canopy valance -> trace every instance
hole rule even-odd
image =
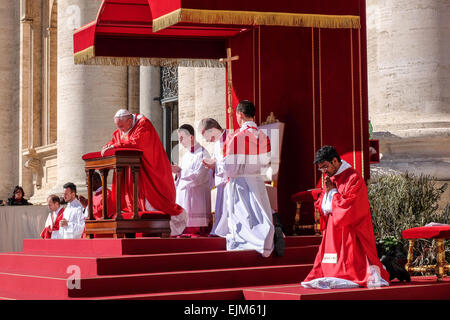
[[[212,24],[235,25],[253,25],[330,28],[361,28],[359,8],[352,8],[344,1],[317,1],[301,1],[283,0],[279,1],[267,0],[254,1],[244,0],[211,1],[206,0],[148,0],[152,12],[154,32],[178,24]]]

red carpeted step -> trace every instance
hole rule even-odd
[[[205,270],[157,273],[145,275],[107,276],[81,280],[81,290],[72,290],[68,293],[70,297],[89,297],[103,295],[115,295],[132,294],[171,291],[179,291],[221,288],[228,287],[228,288],[261,285],[264,283],[269,283],[273,284],[299,281],[305,278],[313,265],[303,265],[272,266]]]
[[[243,292],[243,288],[219,288],[221,289],[201,290],[197,290],[177,292],[173,292],[151,293],[147,294],[125,295],[112,296],[96,297],[91,298],[88,300],[244,300]],[[73,298],[73,300],[77,300],[77,298]]]
[[[98,258],[98,272],[102,275],[145,273],[185,270],[230,268],[241,267],[263,266],[276,265],[299,264],[312,264],[319,246],[306,246],[304,247],[289,247],[285,249],[284,255],[280,257],[273,254],[267,258],[262,257],[258,252],[252,250],[238,251],[218,251],[166,254],[135,256],[129,256],[106,258]]]
[[[71,267],[76,266],[80,271],[81,277],[88,277],[98,275],[97,268],[97,258],[93,257],[72,257],[60,256],[34,255],[19,253],[0,253],[0,272],[33,275],[56,277],[68,277],[71,273]]]
[[[252,250],[240,251],[214,251],[141,255],[131,255],[115,257],[79,257],[57,256],[17,253],[0,254],[0,271],[31,275],[59,277],[68,277],[73,271],[77,267],[82,277],[90,277],[98,275],[107,275],[130,274],[192,270],[244,267],[259,266],[313,263],[318,246],[307,246],[303,247],[288,247],[282,257],[274,255],[264,259],[258,252]]]
[[[226,246],[225,239],[217,237],[211,238],[204,238],[153,238],[119,239],[108,238],[98,239],[63,239],[55,240],[33,239],[27,239],[23,240],[23,253],[30,254],[55,255],[67,256],[96,257],[105,257],[127,255],[167,253],[184,252],[226,250]],[[316,245],[320,244],[321,236],[298,236],[296,237],[285,237],[286,247],[294,247]]]
[[[413,277],[411,283],[392,282],[390,287],[372,288],[338,289],[321,290],[323,289],[307,289],[302,287],[298,282],[288,285],[274,286],[270,286],[263,288],[258,288],[244,289],[243,293],[246,300],[450,300],[450,278],[444,278],[443,282],[438,283],[435,277]]]
[[[103,239],[60,239],[56,240],[30,239],[23,240],[23,253],[32,254],[41,254],[71,256],[82,256],[86,257],[91,256],[102,257],[141,254],[172,253],[179,252],[226,250],[225,239],[221,238],[153,238],[119,239],[105,238]]]
[[[311,245],[320,245],[322,238],[322,236],[311,235],[307,235],[305,236],[291,236],[285,237],[286,248],[287,247],[310,246]]]
[[[0,297],[20,299],[66,299],[68,290],[67,283],[67,279],[51,277],[33,276],[10,273],[6,273],[0,272]]]
[[[56,278],[15,274],[0,273],[0,297],[10,297],[15,293],[23,293],[36,296],[32,299],[64,299],[68,297],[77,297],[82,298],[86,297],[123,295],[174,291],[183,291],[202,290],[220,288],[229,288],[294,282],[304,278],[313,265],[288,265],[286,266],[270,266],[246,268],[240,268],[205,270],[185,271],[147,274],[112,276],[104,276],[89,278],[83,278],[78,282],[80,289],[68,290],[67,283],[74,284],[66,278]]]

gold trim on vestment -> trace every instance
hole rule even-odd
[[[312,56],[312,91],[313,113],[312,111],[313,117],[313,161],[314,161],[316,150],[316,111],[315,90],[315,60],[314,39],[314,28],[311,28],[312,42],[311,40]],[[314,178],[314,185],[316,188],[317,184],[317,175],[315,171],[315,167],[313,164],[313,170],[314,170],[313,174]]]
[[[361,32],[359,28],[358,33],[358,47],[359,53],[358,51],[359,57],[359,70],[360,100],[360,115],[361,135],[361,155],[362,177],[364,178],[365,174],[364,165],[364,146],[363,119],[363,111],[362,90],[362,75],[361,48]]]
[[[354,81],[354,63],[353,58],[354,60],[353,53],[353,32],[354,31],[350,30],[350,48],[351,70],[351,83],[352,105],[352,138],[353,146],[352,144],[353,154],[353,167],[356,171],[356,133],[355,116],[355,112]],[[361,169],[364,170],[364,168]]]

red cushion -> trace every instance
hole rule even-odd
[[[110,149],[105,152],[103,157],[106,157],[114,155],[142,155],[142,151],[138,149],[126,148],[113,148],[115,149]],[[101,153],[102,152],[91,152],[93,153],[88,153],[82,156],[82,159],[85,160],[100,158],[102,158]]]
[[[138,211],[140,218],[145,219],[151,220],[156,219],[170,220],[170,215],[165,213],[161,211]],[[124,219],[132,219],[134,213],[130,212],[125,212],[121,214]]]
[[[313,202],[317,200],[322,190],[320,189],[311,189],[313,190],[302,191],[295,194],[291,196],[291,200],[294,202]]]
[[[402,233],[403,238],[406,239],[412,239],[423,238],[427,239],[432,238],[450,238],[450,226],[426,226],[422,227],[418,227],[405,230]]]

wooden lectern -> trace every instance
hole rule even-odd
[[[87,178],[88,190],[89,212],[88,218],[85,222],[86,228],[86,234],[88,238],[93,238],[95,234],[112,234],[114,238],[123,238],[125,235],[133,237],[137,233],[141,233],[145,236],[155,236],[168,237],[170,234],[170,215],[164,213],[159,211],[143,212],[139,212],[138,203],[138,198],[139,174],[142,151],[135,149],[113,149],[105,152],[103,158],[100,152],[88,153],[81,158],[85,161],[85,169]],[[128,219],[123,216],[121,208],[121,177],[126,168],[130,168],[133,182],[133,215]],[[99,221],[94,218],[92,205],[93,201],[92,177],[95,170],[99,170],[102,178],[102,194],[103,216]],[[107,179],[110,169],[114,169],[116,180],[116,213],[115,218],[109,219],[107,215],[108,210],[107,191]]]

